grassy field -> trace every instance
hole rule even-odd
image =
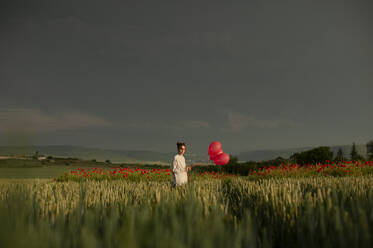
[[[95,163],[91,161],[82,161],[71,159],[65,159],[55,160],[54,162],[33,160],[29,159],[2,159],[0,162],[0,178],[55,178],[66,172],[78,167],[86,167],[95,165],[103,167],[107,166],[103,163]]]
[[[51,166],[50,167],[46,167],[24,168],[0,168],[0,178],[55,178],[64,173],[76,167],[70,166]]]
[[[372,247],[373,217],[373,177],[368,176],[357,177],[327,178],[290,178],[250,181],[243,177],[227,178],[223,180],[205,179],[195,180],[182,187],[173,189],[168,181],[147,181],[135,182],[123,180],[71,182],[55,182],[51,180],[21,179],[0,179],[0,247],[171,247],[366,247]]]
[[[171,177],[167,167],[147,166],[129,167],[123,164],[115,165],[90,161],[62,160],[50,162],[33,160],[8,160],[0,160],[0,204],[0,247],[263,247],[373,247],[373,177],[371,171],[371,164],[334,166],[310,167],[305,173],[303,168],[292,167],[268,169],[246,176],[237,176],[206,171],[201,174],[194,172],[190,177],[189,184],[176,188],[171,187]],[[326,173],[326,171],[342,170],[351,169],[351,173]]]

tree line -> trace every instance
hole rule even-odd
[[[301,164],[299,165],[313,164],[329,162],[329,163],[333,162],[354,161],[358,161],[373,160],[373,141],[371,141],[366,144],[367,152],[367,158],[358,153],[355,142],[353,144],[351,148],[350,153],[346,156],[340,147],[335,156],[328,146],[322,146],[305,151],[292,154],[289,159],[278,157],[274,159],[265,161],[255,161],[239,162],[237,157],[231,155],[231,158],[228,164],[224,166],[219,166],[218,170],[230,173],[238,174],[243,175],[247,175],[249,171],[265,167],[273,166],[277,166],[283,164]],[[216,171],[217,167],[212,165],[205,167],[195,168],[195,170],[208,171]]]

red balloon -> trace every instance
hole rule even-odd
[[[210,160],[214,160],[217,156],[223,153],[223,150],[222,149],[220,150],[215,154],[210,154]]]
[[[230,156],[229,155],[225,153],[220,153],[222,154],[217,155],[214,159],[215,164],[218,165],[225,165],[229,162],[230,158]]]
[[[209,145],[208,152],[209,155],[214,155],[218,154],[218,151],[219,153],[221,149],[222,151],[222,146],[220,142],[216,141],[213,142]]]

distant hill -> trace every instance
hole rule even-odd
[[[279,157],[279,156],[287,159],[288,158],[294,153],[309,150],[316,147],[317,146],[313,147],[291,148],[286,149],[266,150],[257,150],[245,152],[242,152],[237,155],[239,161],[250,161],[248,160],[257,161],[268,160],[273,159]],[[351,151],[352,145],[340,145],[338,146],[330,146],[331,151],[333,151],[334,155],[335,156],[339,148],[341,148],[345,157],[348,158],[351,156],[349,155]],[[365,144],[356,144],[356,147],[359,154],[365,157],[366,157],[367,153],[366,146]]]
[[[11,155],[33,156],[37,150],[41,154],[46,156],[67,157],[91,160],[94,159],[101,161],[110,160],[111,162],[128,163],[148,163],[169,164],[174,156],[175,152],[165,153],[152,151],[130,150],[118,150],[108,149],[92,148],[77,146],[0,146],[0,156]],[[239,161],[260,161],[274,159],[280,156],[284,158],[289,158],[292,154],[314,148],[315,147],[304,147],[300,148],[279,149],[273,150],[256,150],[239,153],[238,155],[232,154],[233,156],[237,156]],[[187,164],[196,163],[209,163],[208,156],[207,154],[185,154]],[[336,154],[339,148],[341,148],[346,158],[349,158],[351,149],[351,145],[342,145],[338,146],[331,146],[331,150]],[[365,157],[367,153],[365,144],[361,145],[356,145],[359,154]]]
[[[98,161],[110,160],[111,162],[136,163],[148,163],[169,164],[176,152],[164,153],[151,151],[131,150],[116,150],[108,149],[92,148],[77,146],[0,146],[0,155],[17,155],[30,156],[34,155],[36,151],[45,156],[68,157],[84,159],[90,160],[95,159]],[[196,162],[207,162],[205,156],[201,156],[196,154],[188,154],[187,159],[187,163]]]
[[[20,146],[14,147],[4,146],[0,146],[0,155],[17,155],[32,156],[37,151],[41,154],[47,156],[66,157],[70,157],[84,159],[95,159],[98,161],[102,161],[109,160],[112,162],[120,162],[135,163],[140,162],[163,163],[167,162],[172,154],[162,153],[150,151],[140,151],[118,150],[91,148],[76,146]]]

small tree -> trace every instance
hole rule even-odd
[[[358,156],[358,152],[357,151],[355,142],[354,141],[351,149],[350,156],[351,161],[356,161]]]
[[[373,140],[369,142],[366,144],[367,151],[367,155],[369,160],[373,160]]]
[[[354,141],[353,143],[350,154],[351,161],[355,161],[364,160],[364,157],[359,154],[358,154],[355,143]]]
[[[342,149],[340,147],[335,158],[335,160],[341,162],[339,161],[344,161],[345,160]]]
[[[37,158],[38,160],[39,155],[39,151],[36,151],[34,155],[31,157],[36,160]]]

